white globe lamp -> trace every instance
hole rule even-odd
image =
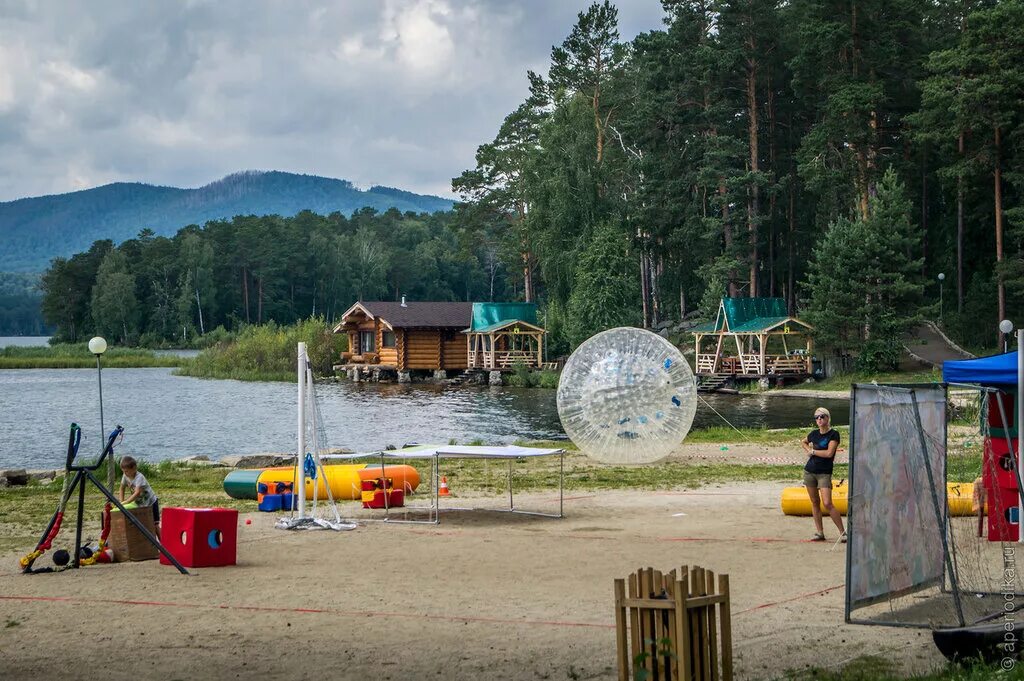
[[[97,336],[91,339],[88,343],[89,352],[95,355],[101,355],[107,350],[107,343],[103,337]]]

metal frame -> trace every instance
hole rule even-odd
[[[919,440],[925,456],[925,467],[932,490],[933,505],[942,518],[941,535],[944,554],[944,573],[938,583],[942,593],[951,593],[961,627],[968,625],[964,617],[959,588],[956,581],[956,557],[949,551],[949,541],[952,531],[947,498],[942,498],[942,504],[936,495],[932,468],[927,458],[927,449],[914,389],[920,387],[942,387],[948,403],[948,391],[950,387],[970,389],[988,397],[993,394],[1008,392],[998,388],[969,384],[940,382],[942,383],[900,384],[881,385],[875,384],[854,384],[851,389],[850,420],[850,450],[852,455],[855,451],[857,389],[894,389],[910,393],[917,423]],[[844,618],[846,623],[914,628],[929,628],[926,624],[853,619],[850,604],[851,574],[851,560],[853,544],[857,538],[855,533],[850,532],[846,564]],[[1012,438],[1006,433],[1007,444],[1016,465],[1015,473],[1019,489],[1024,489],[1018,453],[1012,445]],[[944,483],[948,476],[948,428],[944,427],[943,438],[946,455],[943,461]],[[936,581],[930,581],[899,593],[903,595],[935,586]],[[854,489],[855,466],[851,457],[848,475],[850,490]],[[994,619],[1004,614],[1001,606],[998,612],[984,617],[970,624],[976,624]],[[849,532],[855,506],[850,504],[847,513],[847,528]],[[998,405],[1003,423],[1007,423],[1007,413],[1000,399]],[[1001,592],[970,592],[978,596],[1003,596]],[[880,598],[874,601],[861,601],[857,607],[864,607],[886,599]],[[1023,529],[1020,537],[1024,538],[1024,517],[1021,517],[1019,527]],[[979,418],[985,418],[986,410],[983,403]],[[947,577],[951,586],[947,588]]]
[[[73,481],[62,497],[59,509],[64,507],[77,487],[78,491],[78,501],[73,562],[70,567],[74,569],[80,568],[82,535],[84,516],[86,481],[91,482],[123,515],[182,575],[190,574],[180,563],[144,525],[132,514],[123,505],[92,473],[102,466],[106,458],[110,457],[109,465],[114,467],[113,445],[125,430],[119,424],[110,434],[106,444],[98,460],[91,465],[74,465],[74,459],[77,453],[77,446],[69,442],[65,468],[65,475],[75,474]],[[37,544],[37,548],[43,543],[56,523],[61,510],[55,512]],[[77,425],[72,423],[70,439],[74,441]],[[31,572],[31,561],[23,572]]]
[[[965,624],[948,543],[949,525],[948,500],[944,493],[941,505],[934,487],[934,476],[928,454],[915,389],[940,387],[948,403],[948,383],[924,383],[920,384],[853,384],[851,388],[850,415],[850,461],[847,475],[850,493],[848,497],[852,502],[854,486],[855,466],[856,407],[858,390],[867,389],[879,390],[884,389],[909,393],[918,429],[918,438],[930,487],[943,547],[943,575],[898,592],[903,595],[931,588],[938,584],[944,593],[947,574],[951,582],[957,615],[961,627]],[[848,545],[846,557],[845,576],[844,621],[849,624],[858,624],[905,627],[910,628],[929,628],[926,624],[864,620],[856,620],[852,618],[851,596],[852,582],[851,578],[853,549],[858,535],[851,531],[855,504],[849,502],[847,512]],[[864,607],[887,599],[893,594],[887,594],[871,600],[858,602],[858,607]],[[948,429],[944,425],[943,432],[944,452],[948,445]],[[943,460],[943,484],[947,476],[947,454]]]
[[[435,453],[429,457],[431,461],[430,474],[430,505],[402,506],[402,518],[391,517],[392,510],[388,503],[388,495],[384,494],[384,518],[358,518],[355,522],[377,522],[401,524],[426,524],[439,525],[441,511],[485,511],[516,514],[559,519],[564,518],[564,449],[550,454],[559,456],[559,513],[550,513],[518,509],[515,505],[513,484],[514,462],[520,456],[496,457],[475,457],[471,456]],[[453,458],[508,459],[509,508],[501,508],[459,507],[455,506],[441,508],[440,503],[439,487],[441,478],[440,471],[440,462],[442,458]],[[388,456],[387,452],[369,453],[364,456],[351,456],[345,457],[351,459],[380,457],[381,477],[385,477],[385,458],[401,459],[401,456]],[[427,511],[427,519],[423,520],[408,518],[410,511]]]

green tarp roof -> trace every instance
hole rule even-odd
[[[537,326],[537,306],[533,303],[489,303],[473,303],[471,327],[468,331],[477,332],[486,332],[496,327],[516,321],[521,321]]]
[[[788,314],[784,298],[758,298],[723,298],[720,309],[715,320],[692,328],[690,333],[713,333],[722,330],[726,320],[729,333],[754,333],[771,328],[791,318]],[[723,307],[725,311],[724,319],[720,311]]]

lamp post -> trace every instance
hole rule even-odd
[[[1005,354],[1008,350],[1007,345],[1007,340],[1006,336],[1013,331],[1013,323],[1007,319],[1003,319],[999,324],[999,329],[1003,336],[1003,349]]]
[[[102,387],[101,356],[107,349],[107,343],[103,337],[97,336],[91,339],[88,344],[89,351],[95,355],[98,375],[99,403],[101,427],[101,436],[100,443],[101,448],[105,446],[106,438],[103,414]],[[108,464],[108,486],[113,489],[115,479],[113,461]]]
[[[940,306],[939,325],[942,326],[943,316],[943,284],[945,277],[944,273],[938,273],[937,278],[939,283],[940,293]]]

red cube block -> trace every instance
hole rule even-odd
[[[983,456],[983,471],[982,475],[987,487],[995,487],[1007,489],[1017,489],[1017,478],[1014,463],[1018,441],[1015,437],[1009,444],[1005,437],[993,437],[985,438],[985,446]],[[1009,451],[1012,445],[1013,452]]]
[[[234,565],[236,561],[238,511],[234,509],[218,508],[166,508],[161,511],[161,544],[185,567],[208,567]],[[166,557],[161,554],[161,563],[170,564]]]
[[[1019,500],[1017,490],[1013,489],[998,488],[993,492],[989,490],[988,503],[988,541],[1005,541],[1012,542],[1017,541],[1020,527],[1018,506]]]

